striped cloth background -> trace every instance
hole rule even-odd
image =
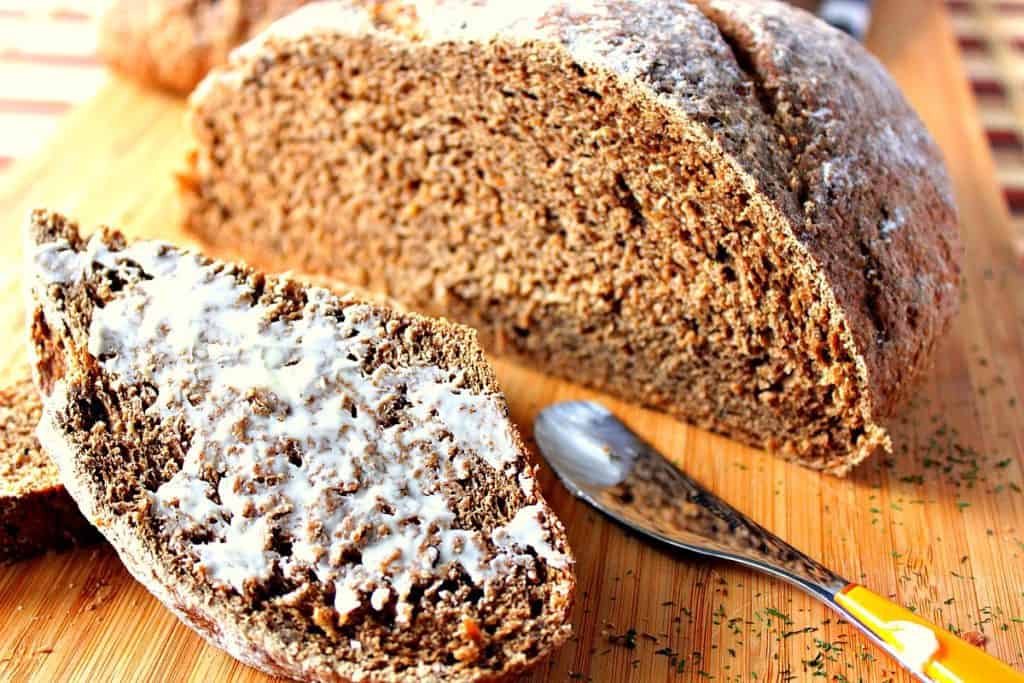
[[[0,0],[0,178],[14,160],[32,154],[56,127],[62,114],[77,103],[91,97],[109,77],[95,57],[95,28],[92,20],[106,0]],[[979,104],[980,113],[998,165],[999,180],[1020,232],[1024,237],[1024,0],[947,0],[947,6],[960,42],[966,69]],[[805,7],[811,3],[798,0]]]
[[[32,154],[57,126],[61,116],[76,103],[90,98],[109,77],[95,57],[95,32],[93,17],[101,6],[103,0],[83,0],[58,2],[35,0],[0,0],[0,179],[13,161]]]
[[[1020,235],[1024,238],[1024,0],[949,0],[947,4],[959,42],[966,71],[979,106],[979,112],[996,161],[999,180]]]

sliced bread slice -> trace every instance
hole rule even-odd
[[[0,562],[19,560],[50,550],[57,550],[98,540],[99,535],[82,515],[60,481],[57,469],[40,447],[35,435],[41,412],[40,399],[31,379],[25,376],[0,390]]]
[[[36,210],[28,224],[34,358],[45,409],[38,434],[84,513],[107,536],[132,574],[188,625],[235,657],[268,673],[304,680],[494,680],[513,675],[542,659],[569,636],[568,616],[574,587],[573,563],[563,527],[542,498],[503,397],[471,329],[333,295],[327,291],[153,242],[128,243],[106,228],[85,240],[74,223],[57,214]]]
[[[547,371],[615,393],[818,469],[840,474],[889,443],[885,423],[926,367],[957,306],[960,248],[952,197],[940,153],[890,77],[859,44],[810,15],[771,0],[615,1],[346,0],[305,6],[234,52],[227,67],[213,72],[191,97],[191,124],[197,146],[182,180],[188,228],[208,245],[273,269],[294,268],[381,289],[416,310],[450,317],[477,328],[485,345]]]

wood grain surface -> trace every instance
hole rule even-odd
[[[1024,432],[1019,395],[1024,384],[1024,276],[1012,248],[1013,234],[945,11],[936,1],[879,0],[870,47],[887,64],[941,144],[949,160],[969,250],[962,313],[941,350],[935,371],[896,422],[894,457],[866,464],[846,481],[823,477],[662,416],[605,398],[608,405],[699,480],[779,534],[853,580],[864,583],[944,625],[987,639],[987,650],[1020,668],[1024,666]],[[579,594],[573,617],[575,636],[532,680],[659,681],[911,680],[813,600],[779,582],[741,569],[670,552],[631,536],[575,501],[545,472],[544,491],[567,526],[578,562]],[[110,548],[99,546],[0,568],[0,680],[157,680],[236,681],[264,680],[261,675],[205,644],[129,577]],[[24,366],[20,227],[27,208],[41,205],[67,211],[88,223],[109,222],[132,234],[181,241],[172,176],[185,144],[181,102],[113,80],[98,97],[75,110],[40,155],[15,165],[0,192],[0,328],[7,337],[0,372],[11,377]],[[528,438],[536,411],[552,401],[594,394],[510,363],[496,362],[516,420]]]

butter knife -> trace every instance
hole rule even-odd
[[[541,411],[534,424],[535,439],[544,457],[570,492],[633,531],[675,548],[705,556],[732,561],[791,583],[828,605],[906,668],[920,681],[949,683],[971,681],[1024,682],[1024,676],[989,654],[869,589],[849,581],[771,533],[710,492],[673,465],[600,404],[594,402],[578,401],[554,404]]]

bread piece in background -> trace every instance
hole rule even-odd
[[[49,550],[59,550],[99,540],[100,536],[82,515],[60,481],[57,469],[42,449],[35,434],[41,414],[41,403],[35,387],[27,375],[0,389],[0,563],[24,559]]]
[[[270,22],[305,4],[306,0],[112,0],[100,19],[98,42],[98,53],[110,66],[144,84],[182,94],[190,92],[212,67],[224,63],[230,50],[259,32]]]

